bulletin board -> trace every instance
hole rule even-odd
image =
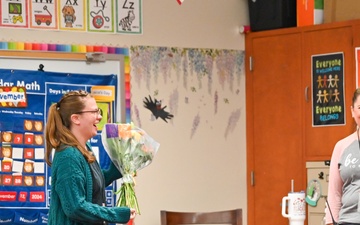
[[[44,131],[47,117],[47,110],[51,104],[58,101],[65,92],[82,89],[93,93],[98,105],[106,115],[104,123],[113,121],[124,122],[125,118],[124,107],[124,66],[123,55],[101,55],[100,62],[98,53],[92,54],[76,53],[22,52],[0,51],[0,105],[0,151],[0,224],[47,224],[47,214],[50,203],[51,179],[51,168],[47,166],[44,159],[45,149]],[[98,134],[90,140],[94,152],[102,167],[107,167],[110,161],[102,145],[100,136],[101,128],[99,128]],[[115,203],[113,192],[116,188],[116,182],[106,189],[106,204],[112,207]],[[6,101],[6,98],[12,98],[12,101]]]
[[[116,109],[117,113],[115,116],[116,121],[123,122],[126,120],[126,109],[128,108],[125,104],[125,88],[124,73],[125,62],[124,55],[120,54],[102,54],[101,62],[97,62],[89,57],[94,54],[95,58],[102,53],[80,53],[58,52],[30,51],[15,51],[7,50],[5,51],[0,51],[0,69],[34,70],[34,71],[38,70],[41,63],[44,67],[43,70],[49,72],[79,73],[82,74],[117,74],[118,81],[117,102],[117,107]]]

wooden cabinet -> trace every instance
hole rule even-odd
[[[360,33],[360,21],[343,22],[296,28],[291,28],[260,32],[249,33],[246,37],[246,82],[247,150],[248,198],[248,225],[259,225],[274,221],[278,224],[288,225],[289,221],[281,215],[281,201],[291,190],[291,180],[294,180],[294,191],[305,191],[307,185],[306,162],[329,160],[334,146],[337,141],[354,131],[354,124],[350,111],[351,99],[355,86],[355,50],[356,44],[360,46],[360,35],[353,36]],[[312,78],[312,55],[335,53],[344,52],[344,79],[346,124],[339,126],[331,126],[313,127],[312,116],[311,86]]]
[[[303,32],[303,78],[304,88],[309,87],[311,87],[311,59],[312,55],[341,52],[344,54],[344,76],[345,98],[345,119],[346,125],[338,126],[312,127],[312,105],[311,101],[305,102],[304,114],[305,118],[304,123],[304,148],[306,160],[325,160],[330,159],[332,151],[336,142],[354,131],[353,120],[351,116],[350,110],[352,94],[355,88],[355,66],[354,64],[355,50],[353,46],[353,42],[352,27],[350,23],[346,25],[333,27],[331,26],[318,30],[308,30]],[[311,96],[310,88],[308,95]]]
[[[303,96],[301,89],[301,46],[297,43],[301,43],[301,35],[295,33],[291,34],[256,38],[252,39],[253,71],[246,74],[247,85],[247,133],[249,137],[247,142],[249,157],[247,170],[253,172],[254,184],[248,188],[248,194],[254,198],[249,198],[249,212],[253,214],[248,217],[249,224],[266,224],[265,221],[277,221],[277,224],[287,224],[288,220],[281,216],[281,200],[290,190],[291,179],[295,180],[298,188],[304,178],[302,167],[302,140],[299,128],[302,124],[301,118],[303,114],[299,109]]]

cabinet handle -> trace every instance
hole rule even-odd
[[[254,186],[255,184],[255,176],[254,171],[251,171],[250,177],[251,181],[251,186]]]
[[[252,71],[253,71],[253,59],[251,55],[249,58],[249,70]]]
[[[305,101],[308,102],[308,92],[309,86],[306,86],[305,89]]]

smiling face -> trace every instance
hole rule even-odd
[[[79,112],[72,115],[72,122],[73,122],[71,130],[72,130],[77,134],[78,140],[80,135],[82,140],[87,140],[96,135],[97,135],[97,125],[103,117],[98,113],[98,107],[94,98],[89,96],[88,96],[83,99],[85,105],[84,109]]]
[[[4,142],[10,142],[12,138],[11,135],[11,133],[9,132],[3,132],[2,137]]]
[[[26,186],[32,186],[33,182],[33,178],[30,176],[24,176],[24,182]]]
[[[358,127],[360,127],[360,97],[358,96],[355,101],[353,105],[351,107],[351,114],[355,121]]]
[[[352,116],[358,127],[360,127],[360,89],[357,89],[354,94],[351,109]]]
[[[25,172],[29,173],[33,171],[33,163],[29,162],[25,162],[24,165],[24,172]]]
[[[33,126],[32,123],[33,122],[29,120],[25,120],[24,123],[25,129],[28,130],[32,130]]]
[[[43,137],[40,135],[35,135],[35,142],[38,146],[39,145],[43,144]]]
[[[43,126],[42,122],[38,121],[36,121],[34,122],[35,130],[38,131],[42,131],[43,127]]]
[[[37,186],[43,186],[44,184],[44,177],[42,176],[36,176],[36,180],[35,181]]]
[[[11,158],[11,148],[9,147],[3,147],[2,152],[3,157]]]

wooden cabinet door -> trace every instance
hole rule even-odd
[[[252,62],[247,61],[246,76],[247,114],[247,147],[248,195],[248,225],[255,225],[268,224],[274,222],[279,225],[289,225],[289,220],[281,215],[281,199],[291,191],[291,180],[294,179],[294,191],[306,190],[305,178],[306,172],[302,154],[303,142],[303,112],[304,92],[301,86],[302,81],[301,70],[301,33],[291,33],[289,34],[278,34],[271,36],[249,35],[246,40],[246,52],[247,60],[251,56]],[[252,63],[252,71],[248,67]]]
[[[303,74],[304,84],[309,90],[307,94],[309,98],[305,105],[305,150],[306,160],[329,160],[336,142],[355,131],[355,127],[350,110],[352,95],[355,89],[355,69],[354,62],[355,52],[353,47],[353,41],[352,26],[350,24],[342,26],[326,26],[321,29],[316,29],[304,31],[303,36],[303,58]],[[344,80],[345,116],[346,125],[326,126],[313,126],[312,109],[311,93],[312,77],[312,55],[339,53],[341,52],[344,54],[344,61],[343,65],[344,69]]]

